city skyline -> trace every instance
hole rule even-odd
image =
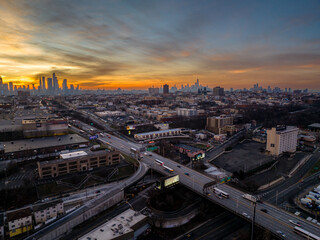
[[[219,86],[237,89],[248,88],[257,83],[263,86],[298,89],[319,89],[320,55],[320,19],[319,15],[320,3],[316,1],[309,1],[307,5],[302,1],[269,2],[265,3],[252,1],[225,3],[219,1],[198,3],[192,1],[159,3],[150,1],[125,2],[113,2],[103,3],[94,1],[89,6],[85,2],[63,1],[17,1],[0,3],[0,29],[2,33],[0,44],[2,51],[0,58],[0,73],[4,83],[14,82],[15,85],[39,85],[40,76],[50,76],[55,72],[61,81],[67,78],[69,84],[79,85],[85,89],[147,89],[151,86],[193,84],[198,77],[204,86],[214,87]]]

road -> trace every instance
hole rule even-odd
[[[311,178],[315,178],[320,175],[320,171],[318,174],[311,177],[305,180],[305,183],[304,183],[300,185],[299,182],[300,180],[308,171],[320,158],[320,153],[316,151],[312,156],[292,177],[288,179],[284,182],[283,183],[276,186],[270,190],[263,192],[259,193],[265,199],[271,203],[275,203],[277,202],[278,204],[286,200],[286,196],[290,193],[290,190],[294,190],[294,189],[299,187],[303,189],[303,187],[307,185]]]
[[[304,239],[293,232],[294,225],[289,222],[290,219],[300,223],[304,229],[316,235],[320,236],[320,227],[294,215],[268,203],[257,203],[256,210],[256,224],[268,229],[276,235],[279,230],[286,234],[288,239]],[[166,175],[171,175],[171,173],[165,171],[163,167],[155,163],[156,159],[163,161],[165,165],[174,170],[174,174],[179,174],[180,182],[198,194],[203,195],[203,188],[205,184],[213,181],[214,180],[196,171],[154,153],[149,156],[143,154],[142,162],[146,163],[151,168]],[[205,197],[221,206],[242,217],[250,221],[252,220],[253,212],[253,204],[242,197],[244,193],[225,184],[216,186],[230,195],[230,199],[222,199],[218,198],[213,194]],[[99,138],[104,142],[106,142],[115,148],[130,155],[130,148],[139,148],[143,145],[123,140],[110,134],[109,138]],[[261,209],[266,209],[267,213],[261,211]],[[250,217],[248,218],[243,215],[245,213]]]
[[[232,234],[242,227],[249,224],[239,218],[235,218],[234,215],[229,212],[225,212],[207,221],[199,227],[196,228],[190,231],[175,239],[176,240],[181,240],[185,239],[196,240],[200,239],[202,240],[209,239],[207,240],[214,239],[222,239],[227,237],[231,234]]]

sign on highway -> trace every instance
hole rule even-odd
[[[158,149],[158,146],[152,146],[154,147],[149,147],[145,150],[149,151],[153,151]]]
[[[98,135],[93,135],[95,136],[91,136],[90,135],[89,140],[93,140],[98,139]]]

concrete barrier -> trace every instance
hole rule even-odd
[[[263,190],[270,187],[271,186],[276,184],[284,180],[285,180],[285,176],[284,178],[283,176],[273,181],[259,187],[258,190],[258,191]]]

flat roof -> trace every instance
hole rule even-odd
[[[181,128],[176,128],[174,129],[170,129],[157,131],[142,133],[134,134],[138,136],[150,135],[162,133],[166,133],[172,131],[181,131]]]
[[[175,146],[191,151],[192,152],[196,152],[201,150],[201,149],[193,147],[194,146],[191,146],[183,144],[178,144]]]
[[[320,128],[320,123],[315,123],[308,125],[308,127],[319,128]]]
[[[122,236],[126,234],[131,233],[133,234],[134,230],[131,227],[142,221],[147,218],[146,216],[138,212],[134,212],[136,211],[129,209],[124,212],[95,229],[78,239],[81,240],[97,240],[114,239]]]
[[[119,154],[119,152],[117,151],[111,151],[107,149],[106,150],[102,150],[96,151],[87,150],[85,155],[77,156],[75,156],[75,158],[80,159],[84,157],[85,156],[89,155],[91,157],[98,156],[102,156],[106,154]],[[64,159],[60,158],[60,159],[51,160],[47,161],[43,161],[39,162],[40,166],[44,166],[48,164],[52,164],[61,162],[64,163],[69,160],[73,161],[72,160],[72,158],[68,158]],[[68,152],[67,154],[69,154]]]
[[[78,152],[73,152],[62,154],[60,154],[60,158],[63,159],[67,159],[71,158],[84,156],[89,155],[84,151],[76,151]]]
[[[76,134],[70,134],[68,135],[54,136],[50,137],[34,138],[21,140],[17,140],[4,142],[1,143],[4,145],[4,149],[5,153],[12,153],[21,151],[26,150],[34,150],[38,149],[51,147],[64,145],[68,145],[86,143],[88,142],[88,140]]]

